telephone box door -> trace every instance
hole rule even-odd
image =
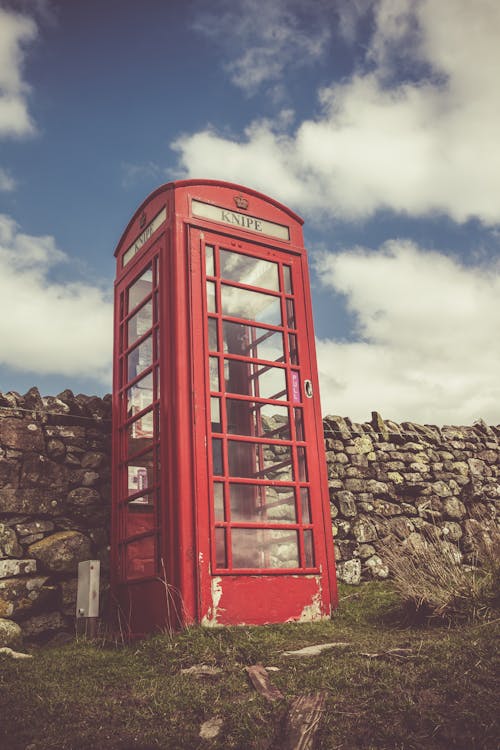
[[[189,237],[193,277],[193,341],[202,358],[194,372],[197,463],[199,467],[197,520],[199,559],[199,598],[200,620],[206,624],[259,623],[298,619],[312,619],[330,615],[334,583],[328,579],[327,571],[332,570],[331,525],[324,494],[327,490],[319,403],[306,262],[304,255],[193,228]]]

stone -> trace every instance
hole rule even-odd
[[[366,482],[365,487],[368,492],[374,495],[381,495],[388,494],[389,490],[388,485],[384,482],[382,482],[371,479]]]
[[[357,515],[357,511],[356,507],[355,498],[352,492],[348,491],[342,491],[337,494],[340,512],[345,518],[353,517]]]
[[[0,524],[0,558],[11,557],[22,557],[23,551],[18,541],[17,536],[14,530],[4,524]]]
[[[396,536],[398,539],[403,540],[407,538],[411,533],[415,531],[415,527],[413,523],[407,518],[400,516],[389,519],[387,528],[389,532]]]
[[[15,648],[21,646],[22,642],[22,632],[20,626],[15,622],[8,619],[0,618],[0,647],[4,647]]]
[[[18,477],[19,471],[17,461],[14,459],[9,459],[0,455],[0,486],[6,488],[16,487],[18,482]]]
[[[443,538],[452,542],[457,542],[462,538],[463,534],[461,527],[459,524],[453,521],[447,521],[440,525]]]
[[[337,432],[342,439],[350,439],[351,433],[348,427],[346,422],[341,416],[330,415],[325,417],[324,421],[327,427],[331,429],[334,433]]]
[[[67,499],[70,505],[76,508],[85,508],[92,505],[98,504],[100,501],[100,496],[98,491],[94,489],[85,487],[80,487],[69,492]]]
[[[53,595],[54,589],[45,585],[48,580],[48,576],[15,578],[0,580],[0,617],[8,617],[26,614]]]
[[[424,538],[420,533],[416,532],[411,532],[408,536],[404,543],[411,547],[415,552],[420,553],[424,552],[427,548],[427,543]]]
[[[473,458],[469,458],[467,462],[468,464],[471,476],[478,477],[491,476],[491,470],[489,466],[483,461],[479,459]]]
[[[77,592],[78,584],[77,577],[61,582],[61,592],[62,612],[66,615],[74,616],[76,611]]]
[[[463,519],[466,515],[466,510],[465,506],[458,498],[454,497],[445,498],[443,502],[443,506],[445,514],[447,517],[453,520],[459,520]]]
[[[357,542],[362,543],[374,541],[378,538],[377,532],[374,524],[369,518],[361,517],[355,520],[352,525],[352,529],[353,535]]]
[[[337,567],[337,577],[339,581],[351,585],[358,585],[361,581],[361,561],[358,559],[352,559],[341,563]]]
[[[66,452],[66,448],[64,442],[60,440],[56,439],[50,439],[47,443],[47,452],[48,456],[54,459],[61,458],[65,456]]]
[[[4,489],[0,488],[0,506],[3,513],[20,514],[38,517],[42,515],[57,516],[60,512],[60,503],[56,498],[54,493],[49,489]]]
[[[80,532],[70,530],[55,533],[29,546],[28,553],[38,561],[45,570],[54,573],[76,573],[79,562],[92,558],[92,545],[90,539]]]
[[[379,433],[382,437],[384,441],[387,441],[389,436],[389,430],[381,416],[378,412],[374,411],[371,414],[371,423],[375,431]]]
[[[23,419],[5,417],[0,420],[0,445],[17,450],[42,452],[44,448],[44,441],[42,432],[40,426],[37,424],[30,423]],[[27,429],[30,424],[35,429]]]
[[[55,493],[65,493],[68,489],[68,470],[64,465],[54,462],[42,454],[27,453],[25,456],[22,466],[20,481],[20,488],[49,488]]]
[[[360,544],[357,548],[357,554],[361,560],[367,559],[374,555],[376,552],[375,548],[369,544]]]
[[[345,488],[352,492],[361,492],[365,490],[366,484],[365,480],[358,478],[347,478],[345,481]]]
[[[0,579],[9,578],[21,575],[25,575],[36,572],[36,560],[2,559],[0,562]]]
[[[441,497],[448,497],[452,495],[451,489],[449,487],[444,481],[440,480],[432,483],[432,489],[435,494]]]
[[[402,510],[400,505],[383,500],[375,499],[373,503],[374,512],[382,516],[387,517],[401,514]]]
[[[402,484],[404,483],[404,479],[402,475],[399,472],[395,471],[389,471],[387,475],[389,480],[394,483],[398,485],[398,484]]]
[[[66,625],[66,621],[58,610],[52,612],[35,615],[21,622],[21,627],[24,638],[31,639],[36,639],[45,638],[57,631],[65,629]]]
[[[468,464],[464,461],[452,461],[451,464],[452,471],[463,476],[467,476],[469,473],[469,468]]]
[[[90,451],[83,454],[81,460],[81,464],[82,468],[95,470],[105,466],[108,461],[106,454],[96,451]]]
[[[30,535],[52,531],[55,527],[53,521],[39,520],[29,522],[17,524],[15,525],[15,529],[17,533],[21,538]]]
[[[375,554],[366,560],[364,564],[374,578],[380,579],[384,579],[388,578],[389,574],[389,569],[387,565],[383,562],[379,555]]]
[[[367,454],[373,451],[373,444],[371,439],[366,435],[362,435],[364,436],[354,438],[353,442],[353,446],[358,454]]]

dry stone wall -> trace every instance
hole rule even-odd
[[[24,396],[14,393],[0,394],[0,646],[15,644],[21,639],[46,639],[58,632],[73,629],[76,598],[78,561],[99,558],[104,574],[104,594],[109,563],[110,451],[111,399],[73,395],[68,389],[56,397],[41,398],[37,389],[33,388]]]
[[[348,419],[335,416],[325,417],[324,426],[332,520],[339,580],[354,584],[365,578],[388,578],[389,570],[382,556],[386,538],[421,548],[430,537],[447,550],[447,557],[468,564],[474,561],[475,539],[491,526],[498,524],[500,505],[500,458],[499,447],[500,427],[491,427],[480,421],[469,427],[442,427],[385,421],[374,411],[370,423],[357,424]]]
[[[0,645],[17,645],[23,640],[48,640],[61,631],[74,631],[78,562],[87,559],[101,560],[101,591],[105,601],[109,574],[110,465],[111,397],[74,396],[68,389],[56,397],[41,397],[36,387],[23,396],[16,393],[0,394]],[[471,427],[438,427],[385,421],[375,412],[370,423],[357,424],[346,418],[327,416],[324,421],[332,527],[335,540],[339,580],[354,584],[364,579],[388,577],[389,571],[383,556],[384,539],[388,536],[402,544],[421,545],[430,534],[454,552],[457,560],[470,563],[474,536],[497,521],[500,501],[500,429],[480,422]]]

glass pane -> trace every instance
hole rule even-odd
[[[287,407],[283,407],[272,404],[263,404],[252,401],[245,401],[227,398],[226,402],[227,422],[227,431],[232,434],[261,437],[266,437],[274,439],[290,440],[290,428]]]
[[[294,410],[295,419],[296,439],[298,441],[304,441],[304,434],[302,413],[302,409],[296,407]]]
[[[206,269],[206,276],[215,276],[214,252],[214,247],[210,245],[205,245]]]
[[[220,391],[219,370],[219,361],[217,357],[209,357],[210,383],[210,390],[218,392]]]
[[[229,440],[228,448],[229,474],[234,477],[268,479],[275,481],[289,481],[293,479],[292,472],[291,447],[283,445],[258,444],[254,443]]]
[[[207,308],[208,312],[216,312],[216,292],[215,283],[210,281],[206,281],[207,299]]]
[[[151,438],[153,437],[153,411],[151,410],[138,419],[137,419],[128,426],[128,431],[129,445],[132,441],[136,441]]]
[[[143,498],[139,498],[127,504],[126,521],[126,536],[129,537],[139,534],[153,531],[155,526],[155,516],[152,504],[148,504],[148,500],[149,496]]]
[[[312,530],[304,530],[304,543],[305,563],[305,567],[315,567],[314,555],[313,534]]]
[[[155,575],[155,548],[154,537],[150,536],[130,543],[126,545],[126,575],[128,579],[140,578]]]
[[[218,341],[217,324],[217,320],[209,317],[208,324],[208,332],[209,350],[214,351],[218,351]]]
[[[226,538],[225,540],[226,533],[224,528],[216,528],[215,531],[216,555],[216,566],[219,568],[227,568],[226,542]]]
[[[302,517],[302,523],[307,524],[311,523],[310,504],[309,496],[309,492],[308,488],[300,488],[301,503]]]
[[[232,529],[232,544],[233,568],[297,568],[299,564],[298,553],[298,543],[297,532],[292,530],[260,529]]]
[[[224,321],[223,326],[224,351],[228,353],[258,359],[272,361],[284,361],[285,356],[284,353],[283,336],[281,332],[248,325]]]
[[[259,292],[256,292],[230,286],[223,284],[221,288],[222,300],[222,310],[223,314],[234,317],[246,319],[277,326],[282,325],[280,298]]]
[[[219,482],[214,482],[214,513],[216,521],[225,521],[224,499],[223,488],[223,484]]]
[[[127,417],[130,417],[151,405],[153,401],[153,378],[152,371],[127,390]]]
[[[146,490],[154,485],[153,463],[153,452],[151,451],[146,454],[136,459],[128,465],[127,469],[128,479],[128,496],[132,495],[140,491]]]
[[[278,265],[275,263],[249,256],[221,249],[220,252],[220,277],[226,279],[251,286],[255,286],[278,291],[279,287]]]
[[[239,360],[225,360],[225,386],[227,392],[232,393],[269,399],[283,400],[287,398],[286,379],[286,369],[256,365]]]
[[[268,521],[274,523],[296,523],[295,498],[293,488],[260,485],[240,484],[230,483],[230,505],[232,522],[243,522],[264,523]]]
[[[289,328],[296,328],[295,319],[294,303],[292,299],[286,299],[287,320],[287,324]]]
[[[220,399],[212,397],[210,400],[211,404],[211,428],[213,432],[221,432],[222,430],[221,420],[220,403]]]
[[[127,368],[128,380],[131,380],[152,364],[152,337],[149,336],[129,353],[127,359]]]
[[[222,440],[213,438],[212,441],[212,448],[213,470],[213,474],[221,476],[223,473],[222,442]]]
[[[295,334],[289,334],[289,344],[290,360],[291,364],[298,365],[298,355],[297,342],[297,338]]]
[[[293,290],[292,288],[291,273],[289,266],[283,266],[284,284],[284,290],[286,294],[292,294]]]
[[[152,302],[150,299],[138,312],[129,319],[128,324],[128,346],[132,345],[135,341],[147,332],[152,326]]]
[[[308,481],[307,473],[306,456],[305,447],[298,447],[297,450],[298,461],[299,481],[304,482]]]
[[[128,312],[131,312],[152,290],[152,271],[150,266],[128,289]]]

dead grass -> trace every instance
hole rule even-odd
[[[472,548],[471,565],[462,565],[461,554],[456,546],[433,535],[415,545],[411,543],[411,537],[405,545],[390,537],[379,546],[379,553],[388,565],[393,578],[395,590],[406,607],[410,616],[417,620],[441,620],[448,623],[484,621],[500,616],[500,528],[492,525],[477,532],[468,542]]]
[[[59,648],[39,648],[30,662],[15,662],[0,658],[0,747],[12,750],[134,750],[187,748],[281,750],[285,717],[292,698],[322,689],[328,696],[317,743],[318,750],[496,750],[498,746],[498,710],[496,689],[498,622],[447,627],[405,627],[397,597],[391,585],[371,583],[355,589],[342,586],[340,607],[333,620],[311,624],[287,624],[257,628],[241,627],[209,630],[193,627],[177,634],[155,637],[128,647],[113,648],[82,641]],[[269,672],[271,682],[284,694],[284,700],[270,703],[254,690],[244,667],[257,663],[280,670]],[[313,657],[289,658],[282,652],[328,641],[348,643]],[[211,740],[200,739],[200,726],[211,717],[223,720],[219,736]],[[221,669],[201,678],[181,670],[201,663]]]

